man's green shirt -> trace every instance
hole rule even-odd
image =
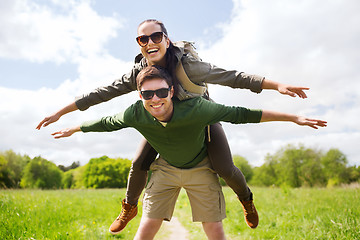
[[[141,99],[132,105],[123,112],[112,116],[104,117],[99,120],[86,122],[81,125],[82,132],[100,132],[115,131],[123,128],[132,127],[138,130],[148,141],[157,152],[170,164],[176,167],[183,168],[190,168],[195,166],[207,156],[207,151],[205,141],[205,126],[213,124],[222,121],[236,124],[247,123],[257,123],[261,121],[262,110],[252,110],[241,107],[234,107],[226,106],[209,101],[201,97],[181,101],[173,98],[174,110],[171,120],[167,123],[165,127],[144,108]]]

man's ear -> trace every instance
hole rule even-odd
[[[142,100],[143,99],[141,94],[140,91],[138,91],[140,99]]]
[[[170,93],[170,98],[172,98],[174,94],[174,88],[175,87],[171,86]]]

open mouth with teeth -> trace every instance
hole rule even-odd
[[[154,109],[158,109],[162,107],[163,105],[163,103],[159,103],[161,104],[155,104],[150,106]]]
[[[158,52],[160,50],[156,49],[150,49],[146,52],[149,54],[153,54]]]

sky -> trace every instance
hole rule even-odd
[[[360,75],[359,70],[360,54],[360,2],[356,0],[303,0],[299,1],[273,0],[225,0],[221,1],[207,0],[173,2],[162,0],[154,1],[78,0],[1,0],[0,8],[0,151],[9,150],[32,157],[40,156],[57,164],[68,165],[75,161],[85,164],[92,158],[106,155],[113,158],[133,158],[142,136],[132,128],[110,133],[77,133],[66,139],[53,139],[51,133],[66,127],[74,126],[86,121],[121,112],[138,99],[136,91],[92,107],[85,111],[78,111],[65,115],[57,122],[39,130],[34,129],[43,118],[74,101],[75,97],[88,92],[97,87],[108,85],[131,70],[134,58],[140,51],[135,41],[137,26],[145,19],[153,18],[163,21],[172,41],[186,40],[193,41],[201,58],[222,68],[263,76],[274,81],[310,88],[307,99],[293,98],[281,94],[273,90],[264,90],[259,95],[244,89],[233,89],[216,85],[209,86],[210,95],[217,103],[260,109],[265,109],[297,114],[328,121],[328,127],[316,130],[291,123],[280,122],[242,125],[223,124],[232,153],[245,157],[252,166],[260,166],[268,154],[273,154],[289,144],[300,145],[325,152],[332,148],[336,148],[346,155],[349,165],[360,165],[360,127],[358,123],[360,116]]]

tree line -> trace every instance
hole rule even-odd
[[[117,158],[113,159],[106,156],[90,159],[88,163],[82,166],[77,162],[73,162],[70,166],[56,165],[54,163],[39,156],[32,158],[26,155],[21,155],[10,150],[4,152],[0,152],[0,188],[4,189],[13,188],[65,189],[70,188],[76,189],[81,188],[122,188],[126,187],[129,170],[131,165],[131,161],[127,159]],[[252,167],[244,157],[238,156],[233,157],[234,163],[243,173],[249,184],[254,186],[303,187],[328,187],[355,182],[360,182],[360,166],[348,166],[348,161],[345,155],[339,149],[331,149],[326,152],[302,146],[288,145],[278,150],[275,154],[267,154],[265,158],[264,164],[259,167]],[[226,185],[222,179],[221,184]]]
[[[32,159],[29,156],[17,154],[11,150],[0,152],[0,188],[4,189],[13,188],[26,188],[49,189],[82,188],[122,188],[126,187],[127,179],[131,164],[131,160],[118,158],[114,159],[105,156],[90,159],[88,163],[81,167],[79,162],[74,162],[69,166],[66,167],[62,165],[57,166],[54,163],[39,156]]]

